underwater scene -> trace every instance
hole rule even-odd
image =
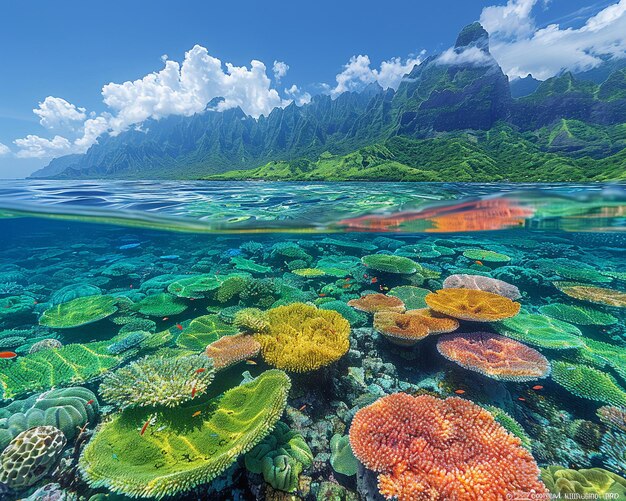
[[[1,500],[85,500],[161,499],[355,501],[585,499],[626,499],[626,190],[624,185],[501,185],[385,183],[339,183],[331,184],[33,180],[4,182],[0,188],[0,494]]]

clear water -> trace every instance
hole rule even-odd
[[[3,449],[20,432],[45,423],[60,428],[68,443],[52,456],[59,464],[40,468],[32,482],[3,477],[2,499],[42,499],[45,492],[68,496],[53,499],[114,499],[114,494],[172,495],[183,499],[293,499],[339,499],[379,499],[375,473],[360,465],[357,476],[337,472],[337,449],[330,446],[333,435],[347,436],[354,414],[384,396],[397,393],[465,399],[489,409],[503,426],[519,435],[538,466],[578,470],[601,468],[604,495],[613,500],[626,497],[626,423],[618,419],[626,404],[626,190],[621,185],[487,185],[387,183],[292,184],[281,183],[105,182],[11,181],[0,186],[0,348],[5,358],[0,361],[0,445]],[[232,420],[229,439],[218,439],[223,430],[207,431],[224,392],[279,365],[264,351],[216,372],[206,391],[195,391],[169,407],[146,393],[133,398],[151,405],[132,409],[129,398],[109,398],[100,386],[106,378],[143,357],[172,359],[202,352],[209,343],[243,330],[233,324],[238,309],[254,307],[265,311],[296,303],[307,303],[325,311],[336,311],[350,322],[349,349],[310,371],[286,368],[292,386],[280,420],[306,443],[314,461],[286,460],[276,441],[268,443],[269,424],[244,450],[263,440],[266,455],[282,458],[259,474],[241,452],[242,421]],[[425,308],[424,295],[442,289],[444,280],[455,273],[498,279],[519,288],[521,309],[514,323],[460,319],[459,334],[488,332],[519,341],[547,359],[552,369],[536,377],[510,381],[512,355],[485,354],[482,367],[464,367],[443,356],[437,333],[406,346],[373,328],[373,317],[346,304],[366,294],[400,295],[412,291],[408,309]],[[407,273],[393,273],[362,264],[373,254],[399,255],[418,264]],[[73,309],[69,301],[92,296],[112,297],[99,315],[87,300]],[[200,275],[213,277],[191,292],[175,284]],[[230,458],[212,473],[212,454],[219,449]],[[112,422],[125,423],[127,434],[105,435]],[[542,479],[555,492],[568,488],[549,480],[555,475],[545,470]],[[160,485],[160,470],[175,478],[167,490]],[[239,410],[254,407],[255,401],[243,399]],[[502,362],[503,373],[484,374]],[[458,495],[458,499],[481,499],[479,495]],[[36,474],[20,470],[20,479]],[[587,492],[601,491],[595,483]]]

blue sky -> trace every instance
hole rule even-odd
[[[603,48],[624,42],[626,30],[622,30],[626,0],[591,2],[572,0],[511,0],[497,1],[455,0],[382,2],[342,0],[307,3],[245,0],[224,2],[190,1],[169,2],[161,1],[25,1],[4,3],[0,8],[0,48],[3,70],[0,85],[0,177],[21,177],[59,155],[84,151],[102,133],[117,133],[140,124],[144,118],[196,112],[213,94],[229,92],[226,106],[240,105],[254,116],[295,99],[299,104],[307,101],[312,94],[357,89],[375,79],[384,86],[397,86],[402,72],[427,55],[448,49],[463,26],[480,18],[494,34],[493,53],[511,78],[532,71],[545,79],[558,71],[563,54],[570,54],[567,65],[591,66]],[[170,63],[170,67],[155,81],[132,82],[164,69]],[[187,81],[171,63],[187,61]],[[555,33],[561,49],[542,50]],[[584,29],[601,12],[600,29]],[[170,93],[163,102],[154,102],[164,85]],[[142,108],[136,105],[148,95],[151,102]],[[102,87],[112,82],[116,84],[103,94]],[[166,86],[178,76],[174,91]]]

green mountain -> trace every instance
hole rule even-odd
[[[308,105],[276,108],[269,115],[253,119],[238,108],[220,112],[213,111],[217,99],[207,105],[207,110],[189,117],[174,116],[145,122],[141,130],[130,130],[114,137],[105,135],[84,154],[58,158],[32,177],[80,178],[261,179],[368,179],[473,181],[496,180],[582,180],[620,177],[626,134],[626,68],[610,60],[608,77],[598,83],[599,70],[583,79],[569,72],[541,82],[526,82],[526,90],[512,97],[509,81],[489,51],[489,35],[478,22],[462,29],[453,47],[441,54],[429,57],[406,75],[396,91],[372,84],[360,92],[346,92],[334,99],[327,95],[316,95]]]

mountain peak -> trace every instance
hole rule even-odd
[[[475,46],[482,50],[489,51],[489,34],[478,21],[471,24],[462,29],[458,36],[455,44],[455,48],[462,48]]]

